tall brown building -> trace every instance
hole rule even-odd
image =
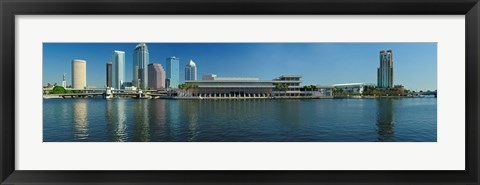
[[[148,88],[151,89],[161,89],[167,87],[165,86],[166,78],[165,71],[162,66],[163,65],[159,64],[151,63],[153,64],[148,64]]]

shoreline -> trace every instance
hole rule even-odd
[[[311,97],[301,97],[297,96],[293,97],[178,97],[166,96],[162,96],[157,98],[139,98],[142,99],[157,99],[180,100],[241,100],[264,99],[274,100],[295,99],[393,99],[414,98],[435,98],[437,97],[432,97],[410,96],[333,96]],[[43,100],[44,99],[86,99],[84,98],[64,98],[58,95],[42,95]],[[120,99],[140,99],[138,98],[131,98],[123,97]],[[99,99],[105,99],[104,97]],[[110,98],[113,99],[118,99],[116,98]]]

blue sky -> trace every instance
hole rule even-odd
[[[384,49],[392,49],[394,64],[394,84],[400,84],[411,90],[437,90],[437,43],[431,43],[147,43],[150,55],[150,63],[160,63],[166,68],[165,61],[168,56],[176,56],[180,58],[180,81],[184,80],[184,67],[191,58],[197,65],[197,78],[201,79],[201,75],[213,73],[222,76],[252,76],[267,80],[286,74],[295,74],[302,75],[303,85],[330,85],[340,83],[367,82],[377,84],[377,69],[379,65],[379,50]],[[126,81],[132,81],[133,50],[137,43],[43,43],[43,83],[61,84],[63,72],[67,73],[67,84],[71,85],[71,59],[83,59],[87,61],[87,85],[101,87],[105,86],[105,63],[111,60],[112,52],[116,50],[126,51]]]

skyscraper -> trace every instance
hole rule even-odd
[[[112,60],[112,87],[116,89],[122,89],[125,81],[125,52],[123,51],[119,51],[115,50],[113,53]]]
[[[84,89],[86,86],[86,61],[84,60],[83,60],[76,59],[72,60],[72,88],[77,89]]]
[[[149,64],[148,67],[148,88],[151,89],[159,89],[167,87],[165,85],[166,78],[165,80],[165,72],[161,64]]]
[[[186,64],[185,71],[185,80],[197,80],[197,68],[195,63],[194,63],[191,59],[187,65]]]
[[[67,87],[66,80],[66,73],[63,74],[62,83],[62,87],[66,88]]]
[[[112,87],[112,62],[107,62],[106,65],[106,86],[108,87]]]
[[[178,88],[179,82],[179,58],[172,56],[173,57],[168,57],[166,60],[167,69],[166,73],[166,77],[168,80],[168,87],[173,88]]]
[[[393,86],[393,54],[391,49],[389,50],[381,50],[380,53],[380,67],[378,68],[377,75],[377,86],[381,88],[392,88]]]
[[[146,89],[148,86],[148,73],[147,68],[149,61],[149,54],[147,45],[144,43],[140,43],[135,47],[133,57],[133,78],[132,83],[133,85],[142,89]]]

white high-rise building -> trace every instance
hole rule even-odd
[[[194,63],[191,59],[187,65],[186,64],[185,71],[185,80],[197,80],[197,68],[195,63]]]
[[[75,59],[73,60],[72,61],[72,88],[77,89],[83,89],[87,86],[86,81],[86,61],[84,60]]]
[[[147,89],[148,87],[148,73],[149,55],[148,48],[146,44],[144,43],[140,43],[135,47],[133,57],[133,78],[132,82],[133,86],[139,87],[141,89]]]
[[[112,58],[112,84],[113,88],[118,89],[122,89],[124,88],[125,78],[125,52],[123,51],[119,51],[115,50],[113,53]]]
[[[62,83],[62,87],[66,88],[67,87],[66,80],[66,73],[64,73],[63,76]]]

